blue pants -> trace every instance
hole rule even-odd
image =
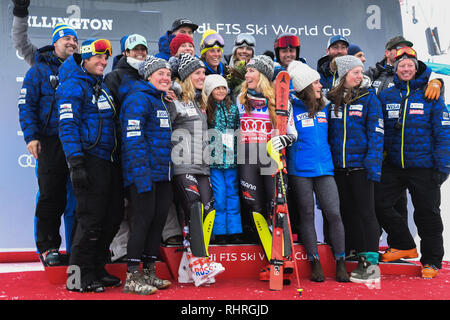
[[[73,188],[69,177],[67,184],[67,202],[66,207],[64,213],[64,219],[66,250],[67,253],[70,253],[71,249],[71,235],[74,222],[74,214],[76,206],[76,200],[74,195]],[[37,218],[35,215],[34,222],[34,227],[35,241],[36,239],[36,228]],[[39,198],[40,193],[38,189],[36,196],[36,205]],[[36,165],[35,170],[36,176],[38,175],[37,170],[38,166],[38,162],[36,160]]]
[[[210,178],[212,186],[214,198],[215,199],[214,206],[216,211],[213,232],[214,235],[226,235],[242,233],[242,229],[240,211],[240,207],[238,181],[238,170],[233,168],[229,169],[216,169],[210,168]]]

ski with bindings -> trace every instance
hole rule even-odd
[[[284,273],[292,273],[294,268],[296,272],[298,287],[300,286],[297,265],[293,256],[294,248],[289,216],[286,192],[286,185],[282,174],[287,174],[284,148],[279,152],[273,150],[272,144],[268,142],[267,147],[268,154],[277,163],[277,170],[275,174],[275,188],[274,209],[272,217],[272,225],[273,229],[272,240],[272,247],[270,261],[270,267],[269,288],[272,290],[282,290],[283,284]],[[275,110],[277,118],[277,127],[278,135],[285,135],[287,131],[289,96],[290,77],[286,71],[282,71],[277,76],[275,81],[276,97],[276,105]],[[301,288],[297,289],[301,294]]]

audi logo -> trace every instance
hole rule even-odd
[[[18,161],[19,166],[24,167],[22,168],[30,167],[34,168],[36,165],[36,161],[34,157],[32,155],[28,154],[23,154],[19,156]]]
[[[270,120],[266,120],[252,119],[241,118],[241,128],[244,132],[248,133],[249,132],[254,132],[269,133],[273,130]]]

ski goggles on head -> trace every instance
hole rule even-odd
[[[235,46],[242,46],[246,45],[252,47],[256,46],[255,45],[255,41],[254,37],[248,34],[242,34],[238,35],[235,41]]]
[[[105,39],[98,39],[86,45],[82,45],[81,50],[81,54],[83,55],[87,55],[91,56],[96,55],[107,54],[108,56],[112,56],[112,46],[109,40]]]
[[[403,55],[407,55],[409,57],[417,59],[417,54],[415,50],[410,47],[402,47],[396,51],[395,59],[396,61],[400,59]]]
[[[284,36],[277,39],[276,40],[274,44],[274,48],[276,49],[279,48],[283,48],[292,47],[292,48],[296,47],[300,47],[300,38],[294,35],[287,35],[289,36]]]
[[[205,48],[210,48],[216,46],[223,48],[225,44],[224,43],[224,39],[218,33],[214,33],[209,35],[203,40],[202,46]]]

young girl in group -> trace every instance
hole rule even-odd
[[[215,201],[214,205],[216,212],[213,233],[215,236],[215,244],[236,243],[242,242],[240,236],[242,232],[239,195],[238,190],[238,175],[236,159],[236,153],[237,149],[235,132],[239,127],[239,111],[236,105],[231,103],[231,100],[228,95],[228,87],[226,79],[219,75],[208,75],[205,80],[203,92],[206,103],[208,125],[210,137],[211,158],[210,165],[210,177]]]
[[[330,111],[329,126],[329,140],[335,171],[335,178],[339,192],[341,213],[345,232],[356,248],[359,262],[357,267],[351,274],[350,281],[364,283],[376,283],[380,281],[380,270],[378,264],[379,234],[379,227],[375,212],[374,191],[374,182],[380,182],[383,153],[384,125],[381,105],[373,89],[369,89],[370,82],[363,74],[363,65],[360,59],[348,55],[335,58],[334,62],[339,75],[335,87],[328,92],[327,97],[331,102],[329,106]]]
[[[348,282],[349,278],[345,266],[345,238],[344,229],[339,210],[339,194],[334,178],[334,169],[328,139],[328,109],[322,95],[319,73],[300,61],[292,61],[287,68],[295,90],[295,96],[291,98],[294,122],[298,133],[298,138],[288,150],[287,155],[287,161],[290,186],[299,205],[298,212],[300,219],[300,234],[311,264],[311,280],[317,282],[324,282],[324,275],[319,259],[314,221],[314,211],[315,207],[314,194],[316,195],[328,224],[330,239],[336,261],[336,280],[340,282]]]

